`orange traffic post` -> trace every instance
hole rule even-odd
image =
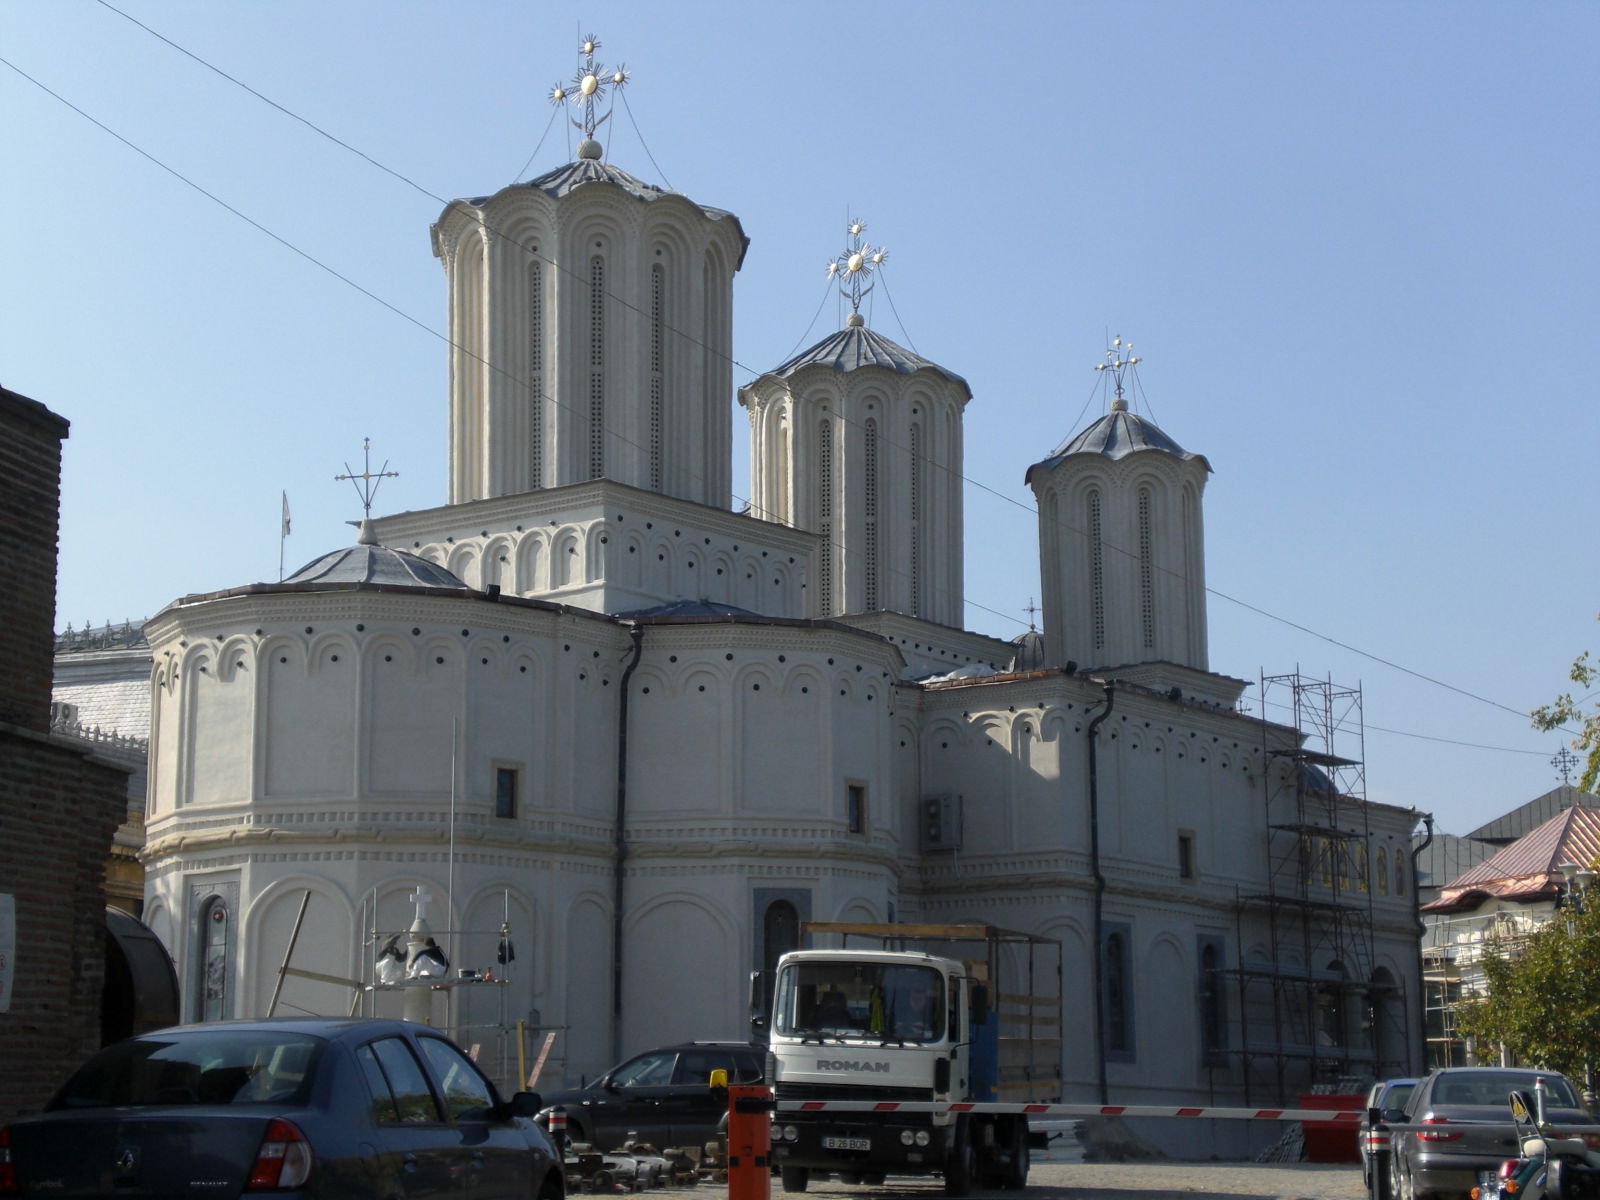
[[[762,1085],[734,1085],[728,1087],[729,1102],[727,1174],[729,1200],[768,1200],[770,1189],[770,1117],[772,1101],[770,1089]]]

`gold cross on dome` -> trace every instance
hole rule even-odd
[[[849,241],[844,252],[827,264],[828,278],[838,280],[841,294],[851,302],[853,313],[858,312],[861,300],[872,288],[871,276],[886,260],[888,251],[884,247],[871,245],[863,240],[866,225],[862,220],[850,220],[847,230]]]
[[[596,130],[611,116],[609,108],[603,115],[596,116],[596,104],[608,94],[622,88],[628,82],[629,74],[624,65],[610,71],[595,61],[595,54],[601,44],[594,35],[587,35],[578,49],[583,58],[570,84],[555,84],[550,93],[551,102],[559,107],[570,102],[581,114],[569,118],[574,126],[582,131],[586,140],[593,140]]]

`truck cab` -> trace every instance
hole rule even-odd
[[[844,1182],[880,1183],[889,1174],[942,1174],[947,1194],[962,1195],[981,1182],[1024,1187],[1028,1168],[1027,1121],[1022,1112],[981,1114],[927,1110],[943,1103],[1001,1100],[1002,1043],[1016,1050],[1018,1027],[1005,1031],[993,1003],[993,954],[971,959],[921,950],[887,948],[917,937],[919,927],[810,925],[808,932],[864,932],[884,939],[880,948],[801,949],[784,955],[778,962],[771,1012],[764,1018],[769,1040],[768,1080],[780,1107],[773,1122],[771,1152],[787,1191],[803,1191],[815,1175],[837,1174]],[[1015,1099],[1032,1102],[1035,1082],[1059,1091],[1059,1042],[1041,1051],[1047,1064]],[[935,927],[948,940],[957,929],[976,939],[997,933],[988,927]]]

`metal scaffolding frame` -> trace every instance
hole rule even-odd
[[[1293,674],[1261,677],[1264,842],[1267,858],[1265,891],[1236,893],[1234,911],[1238,964],[1221,970],[1237,1005],[1227,1054],[1212,1057],[1218,1068],[1228,1069],[1250,1104],[1259,1093],[1282,1103],[1297,1092],[1363,1091],[1368,1080],[1404,1073],[1408,1066],[1406,1000],[1398,982],[1375,977],[1369,811],[1365,800],[1364,731],[1361,690]],[[1267,711],[1286,708],[1300,737],[1286,742],[1282,722],[1267,721]],[[1265,946],[1264,954],[1245,958],[1251,945]]]

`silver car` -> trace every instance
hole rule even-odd
[[[1466,1197],[1477,1183],[1480,1171],[1497,1169],[1501,1162],[1518,1156],[1518,1143],[1510,1114],[1509,1095],[1514,1089],[1532,1093],[1541,1080],[1546,1094],[1546,1120],[1556,1125],[1587,1125],[1591,1122],[1570,1082],[1558,1072],[1493,1067],[1454,1067],[1435,1069],[1416,1087],[1406,1108],[1404,1125],[1438,1126],[1438,1130],[1395,1129],[1391,1133],[1392,1194],[1400,1200],[1428,1200],[1445,1196]],[[1600,1135],[1584,1135],[1597,1139],[1590,1144],[1600,1144]]]

